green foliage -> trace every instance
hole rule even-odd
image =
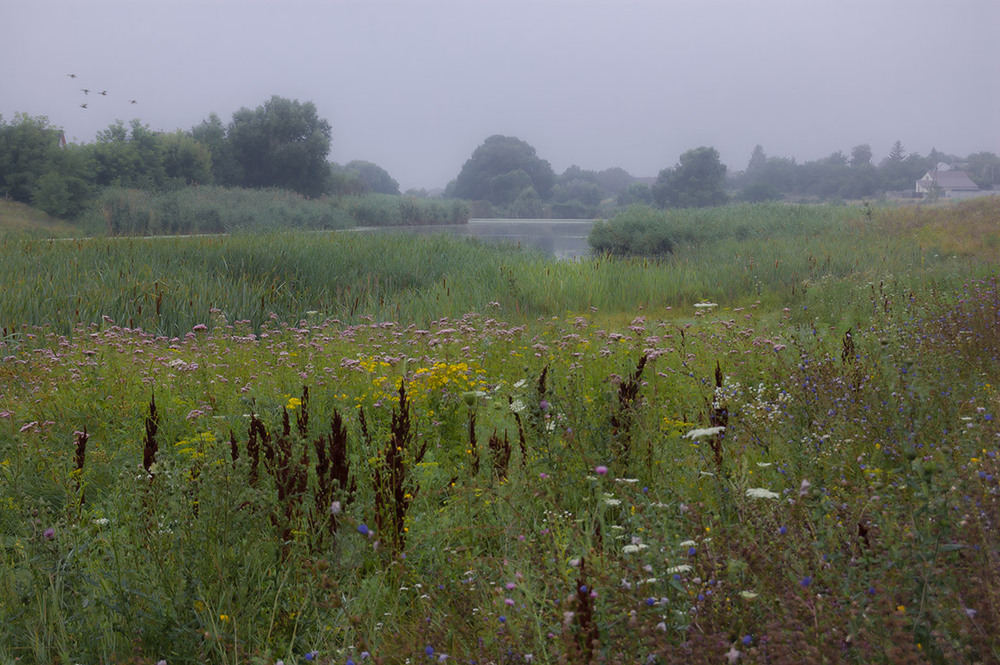
[[[174,132],[158,135],[164,172],[164,188],[175,189],[190,185],[203,185],[212,183],[212,158],[209,149],[190,135],[179,130]]]
[[[653,202],[650,186],[641,182],[633,182],[617,195],[617,202],[619,206],[644,205],[651,205]]]
[[[770,183],[766,182],[755,182],[744,187],[740,193],[740,200],[749,203],[762,203],[770,201],[776,201],[781,199],[781,194],[777,187]]]
[[[654,257],[667,255],[682,250],[686,252],[697,246],[720,245],[729,240],[741,241],[756,238],[806,237],[818,233],[828,233],[859,213],[848,209],[840,212],[830,207],[776,204],[749,205],[744,203],[710,210],[686,209],[661,211],[647,206],[632,206],[609,221],[595,223],[588,241],[596,253],[618,256]]]
[[[99,133],[96,141],[91,147],[96,173],[96,184],[103,187],[111,186],[155,189],[163,186],[166,178],[166,173],[162,159],[162,147],[156,134],[138,120],[133,120],[127,128],[121,120]]]
[[[234,113],[225,135],[233,158],[240,168],[242,186],[251,188],[280,187],[314,197],[324,193],[328,171],[326,160],[331,144],[331,127],[327,121],[319,118],[314,104],[272,96],[270,100],[253,110],[243,108]]]
[[[603,198],[603,192],[599,181],[598,174],[592,171],[585,171],[575,166],[571,166],[557,178],[551,194],[552,205],[551,209],[553,218],[594,218],[597,214],[597,209]]]
[[[390,176],[388,172],[384,169],[373,163],[362,160],[353,160],[341,168],[333,169],[342,173],[349,178],[355,179],[360,185],[360,190],[353,193],[369,193],[399,195],[400,193],[398,182]]]
[[[672,230],[666,217],[653,208],[640,206],[630,206],[627,210],[609,221],[599,221],[595,223],[588,239],[589,244],[596,253],[620,257],[631,256],[664,257],[673,252],[675,241],[671,236]]]
[[[483,144],[477,148],[463,166],[458,176],[446,192],[447,196],[471,200],[485,200],[494,205],[505,206],[515,201],[522,190],[532,186],[542,200],[548,199],[556,177],[549,163],[537,157],[535,149],[522,140],[512,137],[494,135],[487,138]]]
[[[216,184],[234,187],[242,185],[244,177],[242,167],[237,161],[234,155],[232,144],[226,140],[226,127],[217,114],[211,113],[208,118],[198,125],[192,128],[190,135],[197,141],[206,147],[210,154],[213,180]]]
[[[52,153],[52,149],[58,147],[62,132],[51,125],[46,117],[42,116],[33,117],[26,114],[17,114],[13,122],[8,124],[0,116],[0,183],[5,195],[16,201],[27,203],[31,201],[38,180],[44,176],[48,170],[48,161]]]
[[[60,148],[52,147],[49,153],[46,172],[38,181],[32,196],[33,205],[53,216],[73,219],[83,212],[92,195],[94,171],[94,161],[88,149],[77,145],[68,145]]]
[[[724,191],[726,168],[721,162],[718,151],[713,148],[700,147],[688,151],[681,155],[678,166],[661,171],[652,190],[652,197],[658,206],[683,208],[716,206],[724,204],[728,199]]]

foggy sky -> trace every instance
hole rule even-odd
[[[526,140],[559,172],[572,164],[595,170],[619,166],[638,176],[654,176],[691,147],[714,146],[731,169],[744,169],[754,146],[761,143],[767,154],[809,161],[868,142],[878,163],[898,138],[909,152],[925,154],[932,148],[961,155],[982,150],[1000,153],[1000,60],[995,47],[1000,21],[1000,2],[993,0],[361,0],[0,0],[0,113],[9,123],[16,112],[47,116],[71,141],[90,142],[114,120],[138,118],[155,130],[190,129],[215,111],[226,123],[240,107],[256,108],[273,95],[312,102],[333,127],[332,161],[369,160],[383,167],[405,188],[442,188],[489,134],[506,134]],[[82,94],[83,88],[109,91],[106,97]]]

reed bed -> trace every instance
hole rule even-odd
[[[961,279],[951,255],[933,254],[912,238],[902,238],[838,212],[839,224],[822,216],[799,233],[741,240],[728,233],[716,241],[680,245],[670,258],[614,260],[600,257],[574,262],[551,262],[541,255],[442,235],[418,237],[343,233],[296,233],[180,238],[42,240],[4,239],[0,248],[5,257],[0,275],[9,288],[0,310],[0,326],[10,335],[25,326],[47,325],[61,333],[108,318],[124,326],[177,337],[198,324],[212,325],[215,310],[228,321],[247,320],[255,328],[273,317],[286,321],[300,320],[309,312],[356,323],[362,317],[427,322],[441,315],[458,316],[496,303],[510,316],[531,318],[597,310],[609,315],[685,307],[705,299],[731,308],[756,302],[793,307],[799,320],[830,322],[864,317],[872,283],[900,293],[932,284],[947,290]],[[967,275],[986,269],[969,265]]]
[[[93,234],[112,236],[135,236],[255,232],[276,232],[292,230],[333,230],[364,226],[397,226],[439,224],[462,224],[468,221],[468,209],[465,202],[370,194],[318,199],[308,199],[291,191],[229,188],[206,186],[162,192],[107,187],[80,221],[80,226]]]

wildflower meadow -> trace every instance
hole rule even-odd
[[[821,224],[787,222],[772,236],[743,232],[674,245],[674,256],[660,261],[600,258],[558,263],[532,253],[444,238],[256,236],[194,240],[3,240],[8,287],[0,312],[0,661],[24,663],[617,663],[988,663],[1000,661],[1000,425],[1000,287],[990,246],[1000,232],[1000,203],[921,210],[821,209]],[[185,262],[155,252],[181,246]]]

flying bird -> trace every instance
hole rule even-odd
[[[76,75],[71,73],[72,74],[67,74],[68,77],[76,79],[77,77]]]
[[[85,103],[81,104],[80,103],[80,107],[84,109],[86,109],[88,105]]]
[[[137,100],[133,99],[131,101],[130,99],[130,104],[137,104]]]
[[[81,89],[82,93],[83,91],[85,95],[88,94],[89,94],[90,90],[88,89]]]
[[[99,93],[99,94],[103,96],[105,96],[109,93],[105,90],[104,90]]]

